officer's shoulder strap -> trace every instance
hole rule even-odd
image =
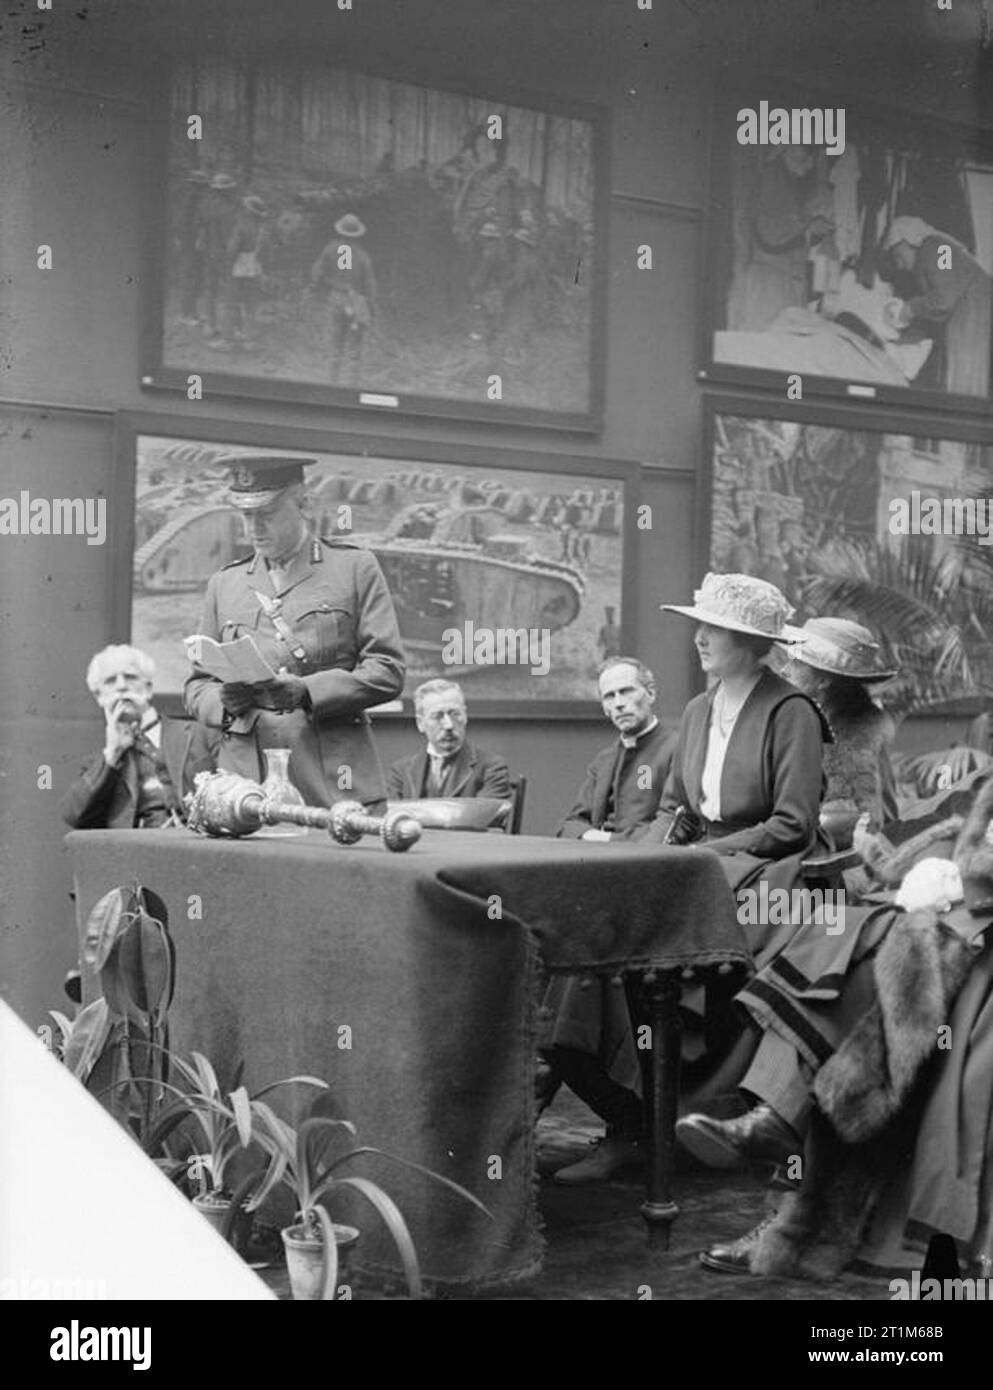
[[[249,564],[253,558],[253,553],[234,559],[221,567],[222,571]]]
[[[321,536],[319,539],[321,544],[331,549],[339,549],[343,548],[354,549],[361,549],[365,548],[355,542],[337,538],[337,537],[330,538]]]

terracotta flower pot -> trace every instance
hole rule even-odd
[[[223,1235],[224,1226],[231,1204],[230,1199],[215,1192],[210,1192],[193,1197],[193,1204],[218,1233]],[[252,1213],[242,1210],[235,1219],[231,1237],[231,1244],[240,1254],[245,1248],[251,1233],[252,1221]]]
[[[294,1300],[303,1301],[317,1301],[320,1293],[322,1268],[322,1241],[311,1236],[301,1223],[281,1231],[284,1245],[291,1288]],[[338,1283],[342,1283],[348,1266],[350,1253],[359,1238],[359,1230],[351,1226],[335,1224],[334,1228],[339,1262]]]

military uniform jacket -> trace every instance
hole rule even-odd
[[[336,800],[356,799],[370,806],[385,801],[386,791],[382,769],[375,749],[366,709],[399,696],[404,684],[405,664],[394,607],[379,565],[372,551],[339,542],[307,542],[291,561],[277,595],[264,560],[259,555],[231,564],[213,575],[208,583],[200,632],[225,642],[249,633],[270,666],[303,677],[311,707],[281,713],[254,708],[228,722],[218,757],[219,767],[260,781],[265,775],[264,749],[274,747],[290,748],[289,776],[309,804],[327,805]],[[184,696],[187,708],[209,727],[226,725],[218,680],[196,673],[186,681]],[[292,641],[286,642],[254,593],[280,599],[281,617],[290,630]]]

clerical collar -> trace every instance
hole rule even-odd
[[[623,735],[620,736],[620,742],[623,747],[627,749],[635,748],[639,742],[657,727],[659,722],[657,717],[653,717],[649,724],[635,736]]]

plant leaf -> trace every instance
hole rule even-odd
[[[82,961],[95,972],[102,969],[118,936],[125,925],[132,894],[122,887],[116,887],[99,899],[87,917],[82,950]]]
[[[307,1196],[303,1200],[303,1205],[310,1205],[316,1198],[316,1187],[322,1175],[320,1166],[330,1141],[339,1131],[344,1130],[354,1137],[356,1133],[355,1126],[348,1121],[326,1117],[311,1117],[300,1126],[297,1141],[297,1172],[302,1194],[306,1185]]]
[[[322,1275],[319,1296],[319,1301],[334,1301],[337,1292],[338,1258],[337,1243],[332,1221],[327,1212],[321,1207],[314,1208],[323,1238],[322,1259]]]
[[[495,1222],[495,1217],[483,1203],[463,1186],[444,1176],[413,1161],[401,1158],[374,1147],[362,1146],[348,1152],[335,1161],[327,1171],[328,1175],[343,1162],[364,1154],[375,1154],[391,1162],[415,1171],[446,1187],[473,1205],[489,1219]]]
[[[163,925],[142,910],[133,914],[127,926],[120,934],[116,950],[108,961],[106,971],[115,973],[126,1013],[139,1022],[144,1022],[145,1015],[158,1013],[170,994],[172,960]]]
[[[389,1196],[379,1187],[367,1179],[353,1176],[337,1180],[339,1186],[349,1186],[360,1192],[379,1214],[396,1246],[402,1261],[412,1299],[419,1299],[423,1297],[416,1251],[408,1229],[400,1210]]]
[[[270,1161],[265,1174],[259,1187],[254,1195],[246,1205],[246,1210],[251,1211],[257,1210],[268,1196],[285,1177],[287,1170],[287,1162],[284,1154],[275,1148],[270,1151]]]
[[[247,1090],[241,1085],[229,1095],[239,1138],[243,1147],[248,1148],[252,1138],[252,1115],[250,1102]]]
[[[328,1083],[316,1077],[304,1075],[288,1077],[271,1083],[252,1095],[253,1100],[259,1099],[267,1094],[280,1087],[297,1084],[311,1085],[321,1089],[330,1089]]]
[[[193,1050],[190,1054],[197,1072],[199,1084],[204,1094],[218,1099],[221,1095],[221,1089],[216,1074],[212,1065],[204,1055]]]
[[[83,1009],[74,1021],[66,1041],[63,1060],[64,1064],[75,1077],[85,1084],[97,1060],[106,1046],[113,1024],[106,999],[101,997]]]
[[[59,1030],[61,1042],[64,1045],[72,1030],[72,1021],[62,1012],[53,1010],[49,1010],[49,1014],[55,1022]]]
[[[264,1101],[252,1101],[252,1110],[261,1122],[261,1129],[255,1132],[266,1135],[282,1154],[289,1165],[295,1165],[297,1141],[297,1135],[293,1128],[279,1118]]]

